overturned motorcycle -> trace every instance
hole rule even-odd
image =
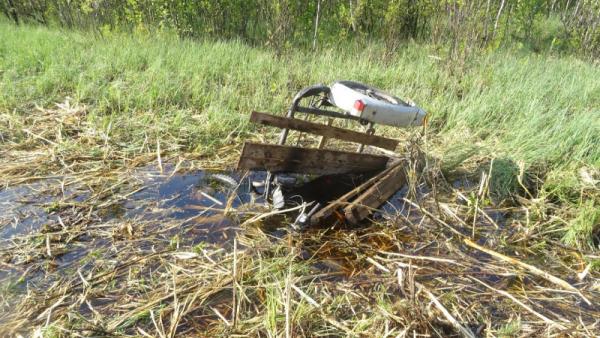
[[[275,208],[280,208],[296,194],[290,192],[296,183],[294,177],[288,174],[322,175],[311,183],[324,187],[320,196],[313,196],[308,202],[313,203],[309,211],[302,212],[295,223],[299,227],[336,222],[356,224],[368,216],[406,183],[405,163],[393,153],[398,144],[397,140],[375,135],[375,124],[402,127],[420,126],[426,124],[427,113],[413,102],[407,102],[381,90],[361,83],[350,81],[336,81],[331,86],[315,85],[302,89],[294,98],[286,117],[282,117],[253,111],[250,118],[251,122],[282,129],[277,145],[245,142],[238,164],[238,169],[253,170],[267,170],[268,174],[263,185],[265,197],[272,202]],[[341,195],[331,194],[331,189],[324,185],[331,176],[342,175],[356,175],[358,185],[347,185],[349,190]],[[320,136],[317,147],[313,148],[285,145],[290,130]],[[324,149],[329,138],[359,144],[356,151]],[[358,122],[365,127],[363,132],[332,126],[335,118]],[[308,121],[309,116],[318,116],[327,118],[327,124]],[[365,146],[380,150],[366,153]],[[298,113],[305,114],[305,119],[297,119]]]

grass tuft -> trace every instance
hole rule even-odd
[[[586,200],[575,211],[577,216],[569,222],[566,232],[563,239],[567,244],[593,248],[600,244],[600,206],[593,200]]]

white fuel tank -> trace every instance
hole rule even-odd
[[[419,126],[423,125],[427,113],[422,109],[413,103],[408,103],[380,90],[360,83],[349,81],[339,81],[334,83],[330,87],[330,100],[332,104],[352,115],[371,122],[379,124],[401,127]]]

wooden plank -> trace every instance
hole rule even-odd
[[[374,209],[379,207],[386,201],[406,183],[406,175],[404,165],[398,165],[391,170],[368,189],[359,196],[349,205],[344,208],[344,216],[347,222],[351,224],[356,224],[369,215]]]
[[[331,150],[315,149],[287,146],[245,142],[237,167],[238,169],[257,170],[267,170],[273,172],[290,172],[312,174],[326,174],[359,173],[384,169],[389,158],[385,156]]]
[[[392,165],[360,185],[329,204],[322,208],[313,215],[310,220],[311,225],[317,225],[327,221],[330,218],[337,212],[342,216],[344,212],[339,212],[343,207],[347,206],[354,197],[364,192],[375,183],[380,180],[396,167],[404,163],[403,161],[398,161]]]
[[[380,136],[373,135],[317,123],[310,122],[298,119],[281,117],[254,111],[251,115],[250,120],[252,122],[275,127],[300,131],[319,135],[328,138],[332,138],[374,146],[390,150],[394,150],[399,142],[398,140],[391,139]]]
[[[336,200],[330,203],[324,207],[314,214],[311,218],[311,225],[317,225],[323,222],[325,222],[336,212],[343,217],[343,213],[342,209],[346,206],[350,204],[350,201],[373,185],[376,182],[386,175],[386,174],[396,166],[393,166],[386,169],[357,187],[342,196]]]

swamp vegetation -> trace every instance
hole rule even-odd
[[[78,31],[0,21],[0,326],[1,335],[46,336],[360,336],[597,336],[600,332],[600,68],[590,53],[534,53],[518,45],[452,56],[452,47],[407,40],[392,47],[385,41],[352,40],[345,44],[320,46],[315,50],[257,46],[244,39],[191,39],[177,30]],[[412,99],[431,113],[426,129],[378,128],[376,133],[403,140],[396,153],[426,164],[422,173],[408,169],[410,182],[364,225],[354,229],[325,228],[296,233],[289,229],[294,213],[275,213],[249,188],[251,180],[264,177],[264,173],[225,172],[239,184],[226,183],[215,174],[233,168],[243,140],[275,140],[277,131],[247,124],[252,109],[283,114],[296,91],[305,86],[342,79],[356,79]]]

